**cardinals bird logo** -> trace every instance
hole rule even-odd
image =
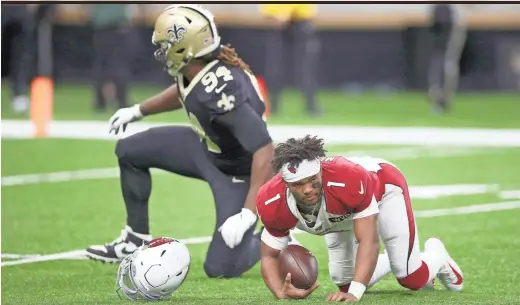
[[[288,169],[289,172],[293,174],[296,174],[297,169],[293,166],[289,166]]]

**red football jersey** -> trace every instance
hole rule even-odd
[[[302,230],[315,235],[322,235],[332,232],[343,231],[352,229],[352,220],[356,214],[362,212],[372,204],[376,204],[381,200],[384,188],[378,177],[377,172],[381,169],[378,165],[379,159],[358,159],[354,162],[344,157],[326,157],[321,159],[321,172],[324,191],[320,208],[315,224],[311,228],[306,222],[297,207],[295,199],[290,192],[279,174],[263,185],[259,191],[256,204],[258,214],[262,221],[266,230],[274,237],[283,237],[288,235],[290,230],[296,227]]]

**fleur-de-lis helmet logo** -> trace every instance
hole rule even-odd
[[[184,38],[183,33],[187,32],[186,31],[186,28],[182,26],[177,26],[175,23],[172,27],[167,30],[167,33],[171,41],[175,42],[173,43],[177,43],[179,42]]]

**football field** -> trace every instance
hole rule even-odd
[[[115,292],[115,279],[117,266],[86,260],[71,252],[115,239],[125,224],[125,209],[120,190],[113,141],[102,139],[7,139],[2,136],[2,202],[1,283],[3,304],[122,304]],[[327,146],[330,155],[370,155],[387,159],[397,165],[407,176],[419,229],[421,249],[429,236],[439,236],[444,242],[449,252],[462,268],[465,278],[465,290],[461,293],[449,293],[438,281],[434,291],[411,292],[399,286],[391,273],[365,294],[361,304],[520,304],[520,236],[520,147],[513,145],[455,146],[451,144],[427,145],[429,139],[424,139],[424,145],[396,144],[336,144]],[[184,240],[188,245],[192,259],[191,271],[185,282],[167,303],[189,304],[278,304],[263,283],[258,265],[238,279],[207,279],[202,267],[215,219],[211,190],[204,182],[153,170],[153,190],[150,204],[151,232],[154,236],[169,236]],[[354,123],[345,120],[345,125],[354,125],[365,120],[365,125],[396,126],[436,126],[520,128],[520,99],[497,97],[495,106],[502,105],[503,120],[495,108],[476,101],[471,114],[472,104],[461,102],[453,115],[442,118],[428,117],[427,106],[401,107],[416,95],[411,95],[403,100],[381,97],[380,104],[387,108],[387,122],[378,119],[383,113],[372,114],[368,103],[360,102],[342,110],[348,117],[357,115]],[[328,276],[327,251],[322,238],[302,233],[297,236],[300,242],[314,253],[318,259],[320,287],[307,299],[296,303],[313,304],[325,303],[326,295],[336,289]],[[68,112],[64,96],[58,106],[60,119],[78,120],[104,119],[111,114],[89,114]],[[407,111],[421,113],[414,121],[406,115]],[[338,126],[339,115],[332,113],[329,120]],[[334,112],[334,101],[325,106]],[[301,124],[304,119],[287,122]],[[79,108],[89,109],[84,102]],[[284,123],[282,119],[275,119],[277,124]],[[327,124],[326,116],[320,124]],[[3,101],[2,110],[8,110]]]

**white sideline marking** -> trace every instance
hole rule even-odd
[[[499,193],[499,197],[502,199],[520,199],[520,190],[509,190],[507,191],[503,191]]]
[[[417,199],[435,199],[445,197],[455,196],[460,195],[474,195],[479,194],[494,193],[499,192],[500,186],[495,184],[488,185],[482,184],[456,184],[454,185],[441,185],[419,186],[413,186],[409,187],[410,197]]]
[[[71,251],[46,255],[40,255],[34,256],[12,261],[3,261],[0,266],[9,266],[30,263],[48,261],[64,259],[87,259],[85,256],[85,250],[75,250]],[[2,259],[4,258],[2,253]],[[10,256],[14,256],[12,253]]]
[[[16,254],[2,253],[1,256],[2,259],[14,259],[29,258],[41,256],[42,255],[36,254]]]
[[[310,126],[294,125],[290,126],[276,125],[269,125],[268,129],[275,142],[280,142],[292,137],[302,137],[310,132],[324,139],[325,143],[332,144],[389,144],[412,145],[442,145],[520,147],[520,129],[449,128],[421,127],[378,127],[356,126]],[[49,138],[85,139],[101,139],[114,141],[119,138],[124,137],[149,129],[150,127],[170,125],[185,125],[187,124],[153,123],[144,121],[131,124],[124,135],[118,136],[108,134],[107,122],[102,121],[54,121],[49,124]],[[34,128],[29,120],[2,120],[2,138],[34,138]]]
[[[31,184],[65,182],[78,180],[82,180],[115,178],[119,177],[119,168],[101,168],[98,169],[71,171],[37,174],[19,175],[3,177],[1,181],[2,186],[10,186]],[[500,186],[496,185],[474,184],[456,184],[454,185],[413,186],[409,188],[411,197],[417,199],[434,199],[444,197],[459,195],[471,195],[498,192]],[[520,191],[504,191],[500,193],[500,199],[516,199],[520,198]],[[153,174],[165,174],[168,172],[158,169],[152,169]]]
[[[353,150],[340,153],[329,153],[329,155],[356,156],[363,156],[367,155],[380,158],[386,159],[390,161],[423,158],[429,158],[463,156],[479,154],[489,154],[502,152],[504,149],[488,148],[481,148],[458,146],[447,146],[425,145],[420,146],[397,148],[388,148],[365,150]]]
[[[466,206],[454,208],[439,209],[433,210],[426,210],[414,212],[414,216],[417,218],[429,218],[441,216],[446,216],[466,214],[471,214],[475,213],[497,211],[505,210],[516,209],[520,208],[520,201],[512,201],[508,202],[504,202],[485,204]]]
[[[370,155],[393,160],[397,160],[414,159],[422,157],[443,157],[465,155],[481,153],[493,153],[501,150],[491,149],[480,149],[465,147],[431,147],[414,147],[404,148],[356,150],[346,151],[337,153],[333,152],[329,155],[355,156],[364,155]],[[68,181],[115,178],[119,178],[119,168],[115,167],[111,168],[102,168],[82,170],[53,172],[47,173],[17,175],[2,177],[1,182],[1,186],[7,186],[44,183],[66,182]],[[152,173],[159,173],[163,174],[168,172],[157,169],[152,169]]]
[[[45,183],[65,182],[79,180],[89,180],[100,179],[115,178],[119,177],[119,167],[114,167],[112,168],[103,168],[83,170],[54,172],[35,174],[16,175],[12,176],[2,177],[1,182],[2,186],[7,186],[31,184]],[[151,173],[166,173],[168,172],[158,169],[152,169]]]
[[[414,214],[416,218],[430,218],[435,217],[468,214],[481,213],[514,209],[520,209],[520,201],[512,201],[510,202],[502,202],[461,207],[441,209],[417,211]],[[47,255],[14,254],[2,254],[2,258],[12,258],[17,255],[21,257],[25,256],[26,258],[13,261],[8,261],[2,262],[1,267],[10,266],[22,264],[56,260],[63,259],[86,259],[85,254],[86,250],[75,250],[66,252]],[[179,240],[187,244],[201,244],[211,241],[211,236],[204,237],[200,237],[183,239]],[[298,234],[303,233],[303,231],[295,229],[293,233]]]

